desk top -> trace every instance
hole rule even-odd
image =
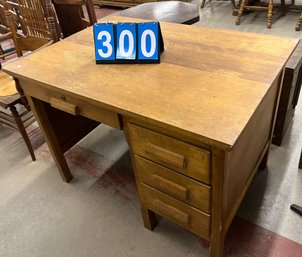
[[[205,142],[230,150],[234,144],[270,87],[282,70],[288,58],[298,43],[298,39],[292,39],[259,34],[196,27],[162,22],[161,27],[165,45],[165,52],[161,55],[161,64],[95,64],[93,36],[92,27],[84,30],[66,39],[25,57],[6,64],[4,70],[15,77],[32,80],[42,83],[45,87],[63,90],[96,102],[101,106],[125,115],[145,120],[201,139]],[[110,21],[129,21],[134,19],[119,17],[110,17]]]

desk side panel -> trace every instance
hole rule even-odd
[[[244,196],[253,178],[257,171],[262,159],[267,158],[271,139],[273,126],[275,119],[279,93],[279,87],[282,76],[282,74],[280,74],[268,91],[260,104],[251,118],[245,129],[234,146],[232,151],[227,154],[226,160],[228,164],[224,174],[223,212],[224,220],[224,227],[226,232],[232,220],[235,215]]]

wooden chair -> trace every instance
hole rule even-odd
[[[10,40],[11,38],[11,33],[9,27],[9,26],[6,21],[6,14],[4,5],[1,2],[0,5],[0,34],[2,34],[2,38],[0,44],[0,58],[4,60],[7,57],[16,53],[15,49],[14,47],[10,48],[3,48],[2,43]],[[16,13],[14,13],[11,9],[10,12],[10,16],[12,17],[12,21],[13,23],[16,19]],[[10,44],[5,44],[8,45]]]
[[[161,21],[191,25],[199,21],[199,10],[198,6],[193,4],[176,1],[164,1],[162,2],[146,3],[131,7],[116,14],[117,15],[125,17],[137,18],[150,20]]]
[[[26,128],[33,123],[35,119],[31,112],[25,108],[20,112],[17,108],[17,103],[22,105],[22,101],[20,96],[16,89],[14,80],[9,76],[3,72],[0,72],[0,106],[4,109],[9,109],[10,113],[0,110],[0,123],[8,127],[20,132],[25,142],[30,154],[33,161],[36,159],[34,153],[33,148],[31,144],[27,133]]]
[[[249,5],[248,2],[250,0],[242,0],[240,6],[238,14],[236,20],[235,24],[238,25],[240,24],[240,20],[242,15],[243,15],[244,11],[249,10],[255,10],[259,11],[265,10],[268,12],[267,17],[267,28],[271,28],[272,24],[273,8],[273,0],[269,0],[267,6],[263,6]]]
[[[273,0],[268,0],[268,4],[257,1],[243,0],[242,0],[240,4],[240,6],[235,23],[237,25],[241,24],[240,23],[240,20],[244,12],[248,10],[251,11],[267,11],[267,28],[271,28],[272,24],[272,18],[275,11]],[[284,16],[286,11],[285,2],[285,0],[281,0],[280,8],[281,10],[281,15]]]
[[[92,0],[53,0],[53,2],[59,22],[64,39],[65,38],[90,26],[97,22],[96,16]],[[87,13],[88,19],[84,18]]]
[[[0,37],[0,41],[10,39],[14,42],[15,50],[13,53],[17,55],[18,57],[23,55],[23,51],[33,51],[52,43],[58,40],[54,22],[55,20],[53,16],[54,12],[50,1],[46,0],[45,4],[47,12],[44,12],[39,1],[40,0],[17,0],[19,6],[17,15],[25,30],[24,35],[18,35],[15,24],[13,21],[10,8],[6,1],[0,0],[0,3],[4,9],[6,22],[10,30],[8,33]],[[26,98],[22,93],[22,89],[18,89],[17,93],[16,85],[12,77],[0,70],[0,106],[4,109],[8,109],[11,113],[0,111],[0,122],[6,126],[19,131],[21,133],[30,153],[32,160],[35,160],[33,149],[26,132],[26,127],[33,123],[35,119],[29,108]],[[17,106],[17,104],[23,104],[26,108],[19,113]]]
[[[15,8],[18,20],[20,24],[24,36],[16,35],[18,43],[19,48],[32,51],[35,50],[49,42],[55,42],[59,40],[59,35],[57,31],[56,23],[55,12],[52,5],[51,0],[14,0],[15,4]],[[16,30],[15,26],[12,30]],[[46,7],[43,9],[43,5]]]

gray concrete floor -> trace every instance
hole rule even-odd
[[[32,162],[20,135],[0,125],[0,257],[93,257],[98,256],[127,257],[158,256],[162,257],[207,256],[208,252],[199,238],[166,220],[162,220],[159,226],[152,232],[145,229],[142,223],[138,197],[135,187],[128,149],[123,132],[101,125],[66,154],[68,162],[74,176],[70,185],[62,182],[47,146],[37,126],[33,125],[30,129],[30,137],[34,145],[37,161]],[[291,203],[302,204],[302,171],[297,168],[302,142],[301,126],[302,122],[302,102],[300,98],[292,124],[281,147],[272,146],[267,170],[257,174],[240,208],[238,215],[249,221],[298,243],[302,245],[302,218],[288,209]],[[240,26],[234,26],[235,17],[231,15],[231,7],[229,2],[210,2],[200,11],[201,19],[197,26],[247,31],[301,38],[302,33],[294,30],[299,14],[291,13],[274,21],[272,30],[266,29],[266,18],[264,13],[260,14],[251,13],[243,18]]]

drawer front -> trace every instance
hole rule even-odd
[[[129,124],[129,134],[131,142],[132,150],[135,154],[146,158],[176,171],[205,183],[210,184],[210,152],[169,137],[133,124]]]
[[[31,96],[43,101],[50,103],[51,106],[55,108],[74,115],[80,115],[91,119],[119,129],[121,128],[118,116],[118,114],[109,110],[96,106],[89,102],[79,98],[65,94],[60,93],[55,90],[47,89],[42,87],[38,84],[35,86],[31,86],[27,87],[28,83],[27,81],[22,81],[22,87],[26,95]],[[32,84],[37,84],[34,82],[29,82]]]
[[[142,158],[136,155],[135,158],[135,163],[137,172],[137,176],[140,181],[157,189],[164,192],[197,208],[210,214],[210,198],[211,188],[206,185],[193,180],[155,163]]]
[[[163,193],[147,185],[140,183],[139,186],[142,201],[142,205],[143,205],[150,210],[158,214],[175,222],[179,225],[204,238],[209,240],[210,226],[210,215],[203,212],[182,202]]]

